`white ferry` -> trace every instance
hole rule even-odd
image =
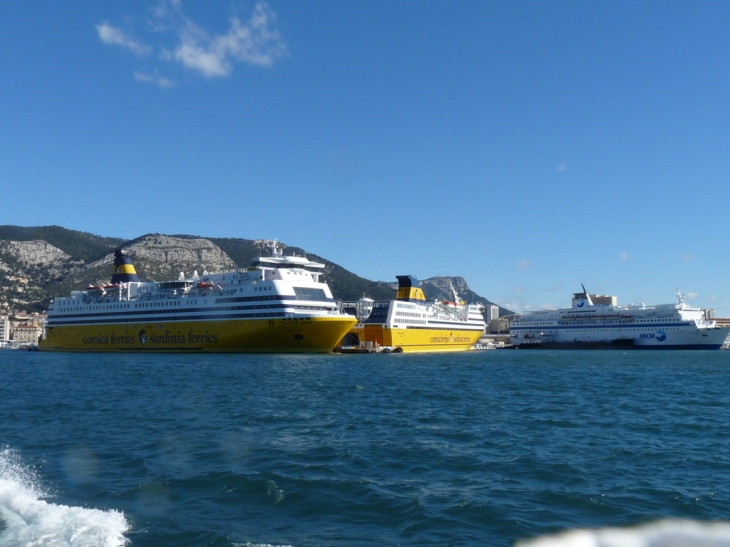
[[[48,310],[44,340],[39,344],[42,351],[54,351],[235,352],[278,352],[301,353],[330,352],[357,321],[354,317],[340,312],[328,286],[320,277],[323,265],[298,256],[285,256],[277,242],[268,243],[272,256],[256,258],[249,269],[192,276],[188,279],[181,273],[177,281],[141,282],[128,256],[121,249],[114,252],[114,272],[110,283],[72,292],[70,296],[54,299]]]
[[[356,302],[344,302],[340,305],[342,310],[358,318],[358,323],[349,333],[344,344],[391,348],[391,352],[449,352],[470,350],[484,332],[485,324],[482,304],[468,304],[460,299],[455,289],[451,287],[452,299],[448,301],[427,301],[419,281],[411,275],[397,276],[399,284],[395,300],[374,301],[365,297]]]
[[[720,349],[730,333],[730,327],[718,327],[715,321],[708,319],[705,310],[691,307],[685,303],[684,296],[677,291],[678,303],[652,306],[639,305],[621,306],[610,304],[595,304],[583,287],[583,293],[574,293],[571,308],[530,312],[516,317],[510,325],[511,344],[520,348],[557,348],[574,349],[597,348],[676,349]]]

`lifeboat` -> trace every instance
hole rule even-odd
[[[95,286],[91,285],[87,285],[86,292],[89,294],[100,294],[104,292],[105,291],[104,287],[99,285]]]
[[[196,285],[196,289],[205,290],[212,289],[214,285],[210,282],[200,282]]]
[[[122,288],[122,284],[107,284],[103,286],[104,291],[109,292],[117,292]]]

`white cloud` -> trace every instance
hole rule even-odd
[[[555,285],[547,289],[545,289],[545,292],[558,292],[562,290],[562,285]]]
[[[568,165],[567,167],[567,163],[563,162],[557,167],[557,171],[562,172],[563,172],[567,171]]]
[[[169,88],[174,86],[174,81],[166,77],[159,76],[157,73],[153,74],[148,74],[136,71],[134,74],[135,79],[138,81],[151,83],[159,87],[164,88]]]
[[[166,16],[170,13],[171,9],[176,11],[180,9],[181,0],[169,0],[167,1],[163,0],[152,10],[156,16],[161,18]]]
[[[217,39],[220,47],[228,50],[232,56],[239,60],[255,65],[264,66],[270,66],[274,61],[287,53],[286,45],[277,31],[270,29],[270,25],[274,23],[276,19],[275,13],[269,9],[266,3],[260,2],[255,7],[254,12],[249,22],[243,25],[236,18],[232,19],[231,29],[227,35]]]
[[[518,298],[497,298],[493,301],[500,306],[509,310],[519,313],[532,309],[532,306]]]
[[[256,4],[248,21],[243,22],[237,17],[230,18],[228,30],[220,34],[210,33],[183,14],[181,0],[163,0],[151,10],[152,18],[147,29],[152,29],[157,37],[158,44],[153,48],[141,42],[134,37],[105,22],[95,26],[103,43],[124,47],[142,58],[157,50],[156,59],[180,65],[208,79],[230,76],[236,62],[267,68],[289,53],[285,42],[275,27],[276,15],[263,0]],[[134,71],[136,81],[152,83],[164,88],[172,87],[175,83],[173,79],[148,71]],[[165,34],[172,34],[175,42],[166,46],[162,41]]]
[[[184,40],[176,49],[174,53],[174,59],[180,62],[187,67],[198,71],[207,78],[227,76],[232,72],[232,66],[225,56],[215,52],[207,51],[194,41]]]
[[[152,51],[150,47],[137,41],[134,37],[106,23],[103,23],[96,26],[101,41],[107,44],[120,46],[129,50],[139,56],[144,56],[149,55]]]
[[[518,269],[525,269],[529,267],[530,265],[530,263],[526,260],[521,260],[521,261],[516,264],[518,265],[516,265]]]
[[[494,299],[494,303],[516,313],[519,313],[532,308],[532,306],[526,302],[522,297],[512,295]]]
[[[698,292],[690,292],[688,293],[687,294],[687,298],[690,299],[695,299],[700,296]]]
[[[271,28],[277,16],[263,1],[255,5],[254,11],[249,21],[243,24],[235,17],[230,20],[230,28],[226,34],[211,36],[192,21],[185,19],[184,27],[179,36],[179,42],[172,54],[172,58],[190,69],[195,70],[207,78],[228,76],[233,70],[232,60],[237,60],[251,65],[268,67],[288,52],[286,44],[278,32]]]
[[[623,252],[620,255],[619,260],[622,261],[629,261],[630,259],[629,255],[627,253]]]
[[[683,260],[688,261],[692,261],[694,257],[693,256],[692,254],[686,253],[682,255]]]
[[[512,288],[512,292],[517,293],[522,293],[526,292],[526,288],[525,290],[524,288],[519,286],[516,286]]]

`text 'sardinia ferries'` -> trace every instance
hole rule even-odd
[[[459,298],[455,290],[451,287],[452,301],[427,301],[419,282],[414,276],[397,276],[399,284],[395,300],[375,301],[364,298],[357,302],[344,302],[340,305],[344,311],[358,316],[359,322],[351,331],[347,339],[354,343],[361,342],[369,345],[391,348],[395,352],[443,352],[464,351],[470,349],[483,333],[485,324],[482,312],[484,307],[479,304],[467,304]]]
[[[196,276],[165,282],[140,282],[130,259],[120,250],[115,251],[114,274],[110,284],[73,292],[69,297],[55,299],[49,307],[45,339],[41,341],[40,350],[53,350],[212,352],[272,352],[301,353],[330,352],[356,322],[355,318],[340,312],[326,283],[319,279],[320,273],[309,269],[322,269],[325,265],[297,256],[284,256],[276,241],[269,244],[273,256],[256,258],[249,269]]]
[[[517,317],[511,322],[510,335],[512,344],[520,348],[556,348],[575,349],[598,348],[677,349],[720,349],[730,331],[730,327],[718,327],[715,321],[708,319],[705,310],[691,307],[685,303],[683,295],[677,291],[678,303],[652,306],[638,305],[620,306],[612,304],[595,304],[583,288],[583,292],[573,294],[572,308],[531,312]]]

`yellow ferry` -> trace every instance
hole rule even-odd
[[[397,277],[399,284],[395,300],[375,301],[365,298],[352,302],[341,302],[341,310],[358,318],[358,323],[349,332],[344,343],[372,349],[385,348],[392,352],[452,352],[469,350],[484,332],[485,324],[482,304],[466,304],[451,286],[452,301],[427,301],[419,281],[411,275]]]
[[[114,272],[110,283],[72,292],[70,296],[54,299],[48,310],[45,334],[39,345],[42,351],[218,352],[329,353],[356,322],[355,318],[340,311],[327,284],[320,278],[323,265],[298,256],[284,256],[278,242],[268,242],[271,257],[257,257],[249,269],[191,276],[187,279],[181,272],[179,280],[159,282],[141,282],[128,255],[120,249],[114,252]]]

